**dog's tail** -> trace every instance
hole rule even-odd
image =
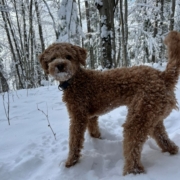
[[[176,84],[177,83],[180,72],[180,33],[179,33],[175,31],[171,31],[167,36],[164,41],[164,42],[167,46],[168,52],[168,61],[167,66],[164,72],[163,72],[165,80],[166,85],[168,89],[174,89]]]

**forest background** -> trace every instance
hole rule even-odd
[[[167,61],[166,56],[166,49],[162,41],[169,31],[174,30],[180,31],[180,0],[0,0],[0,92],[5,92],[11,90],[35,88],[46,84],[47,82],[51,84],[53,79],[49,78],[42,70],[38,61],[38,57],[48,46],[54,42],[69,42],[83,47],[87,49],[88,53],[86,68],[97,69],[101,70],[119,67],[128,67],[141,64],[150,63],[157,63],[161,64]]]

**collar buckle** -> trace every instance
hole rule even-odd
[[[62,91],[64,90],[62,89],[60,84],[59,84],[58,88],[61,92]]]

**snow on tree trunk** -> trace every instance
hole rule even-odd
[[[60,19],[60,23],[61,27],[60,34],[58,41],[61,42],[65,42],[74,43],[80,45],[80,36],[83,36],[82,29],[80,25],[79,16],[78,18],[77,4],[75,0],[62,0],[59,11],[58,15]]]
[[[100,31],[100,36],[102,43],[102,50],[103,60],[102,64],[103,68],[108,68],[108,69],[112,68],[113,64],[112,61],[113,51],[112,41],[114,40],[112,36],[114,29],[114,15],[115,1],[113,0],[95,0],[96,5],[99,11],[100,17],[100,22],[101,26]]]

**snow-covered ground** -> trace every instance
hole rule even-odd
[[[51,86],[28,90],[21,90],[10,93],[10,119],[11,125],[9,126],[4,112],[2,95],[0,93],[0,180],[121,180],[179,180],[180,176],[180,153],[173,156],[166,153],[161,153],[161,151],[153,139],[148,139],[144,146],[142,154],[142,162],[146,170],[146,174],[122,176],[123,165],[124,163],[122,151],[122,146],[123,138],[122,133],[123,129],[121,126],[124,122],[126,117],[127,111],[126,107],[121,107],[105,115],[100,117],[99,122],[102,139],[93,139],[86,132],[84,147],[82,152],[82,156],[78,164],[68,169],[64,167],[68,152],[68,138],[69,120],[66,108],[61,99],[62,93],[58,90],[57,86]],[[164,122],[170,138],[180,147],[180,112],[174,110]],[[38,108],[48,115],[51,126],[56,134],[56,141],[49,127],[46,117]],[[177,85],[176,95],[180,105],[180,80]],[[7,103],[7,95],[5,100]]]

